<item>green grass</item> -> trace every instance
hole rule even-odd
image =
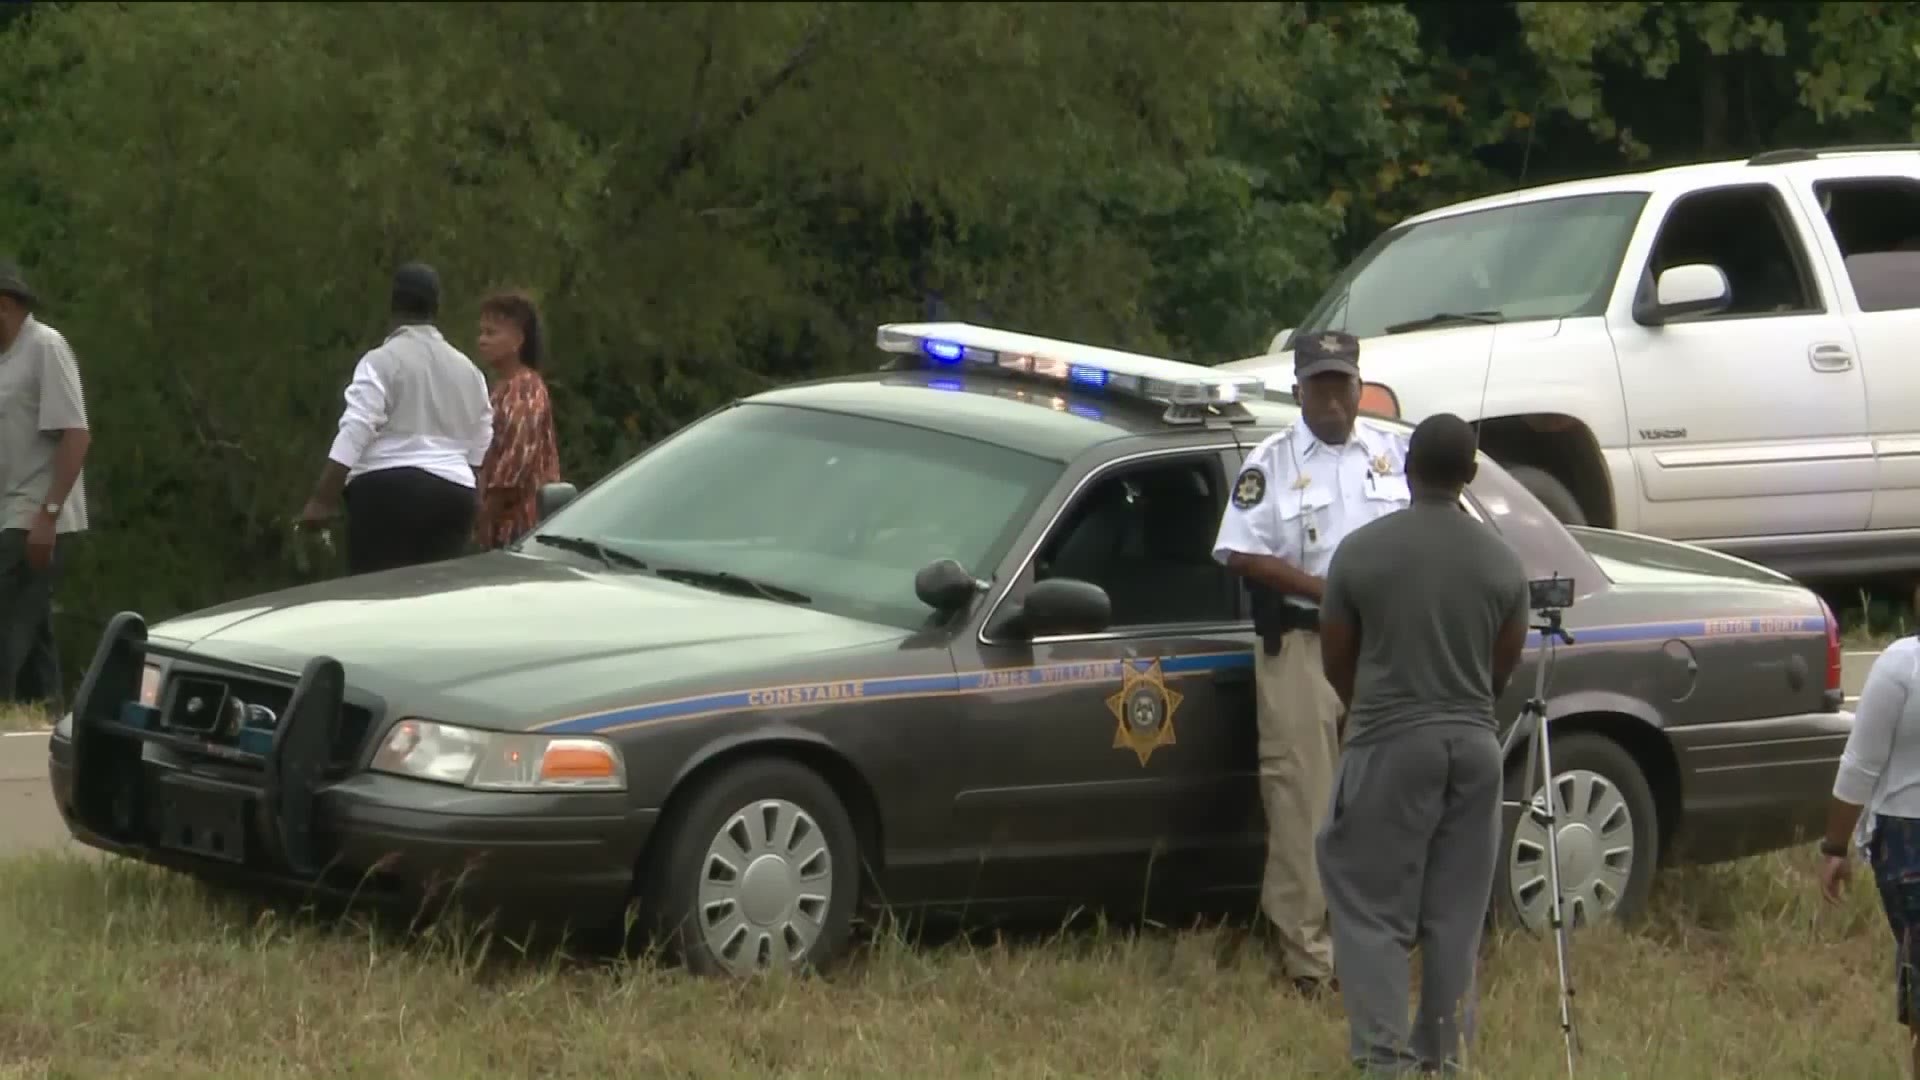
[[[0,863],[0,1074],[8,1077],[473,1078],[733,1077],[1258,1078],[1342,1075],[1346,1028],[1337,1003],[1309,1004],[1276,987],[1262,952],[1233,947],[1240,930],[1066,932],[1047,941],[917,947],[884,937],[833,977],[734,984],[696,979],[670,967],[522,955],[500,941],[443,927],[409,939],[349,921],[325,922],[207,892],[189,880],[116,860],[50,853]],[[1900,1040],[1889,1014],[1889,937],[1863,877],[1844,907],[1824,910],[1814,895],[1806,852],[1663,876],[1651,917],[1634,931],[1604,928],[1575,935],[1573,958],[1585,1078],[1825,1077],[1852,1080],[1900,1076]],[[1489,943],[1474,1076],[1534,1080],[1563,1075],[1551,940],[1519,934]]]

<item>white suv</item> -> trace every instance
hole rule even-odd
[[[1278,390],[1291,385],[1290,338],[1337,328],[1359,336],[1369,407],[1415,419],[1444,410],[1481,423],[1482,447],[1564,520],[1700,543],[1812,580],[1920,569],[1920,146],[1768,151],[1748,159],[1550,185],[1453,205],[1410,218],[1383,234],[1345,270],[1297,327],[1277,335],[1268,354],[1222,365],[1260,374]]]

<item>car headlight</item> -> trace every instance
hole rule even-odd
[[[405,719],[393,727],[371,761],[370,768],[386,773],[492,791],[620,791],[626,788],[624,765],[618,750],[604,740],[591,737],[489,732],[418,719]]]
[[[161,667],[156,664],[147,664],[143,666],[138,700],[139,704],[150,707],[158,706],[164,680]],[[74,720],[69,709],[58,718],[53,729],[53,737],[65,740],[71,740]]]

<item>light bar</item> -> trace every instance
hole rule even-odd
[[[885,324],[878,328],[877,345],[884,352],[921,358],[935,368],[988,369],[1141,398],[1170,406],[1169,420],[1184,419],[1189,407],[1231,406],[1247,399],[1261,399],[1265,388],[1263,379],[1245,373],[1220,371],[1200,365],[960,323]]]

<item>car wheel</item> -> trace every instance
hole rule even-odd
[[[860,861],[857,836],[849,815],[829,785],[813,771],[784,759],[756,759],[727,768],[700,786],[669,828],[664,858],[655,866],[658,928],[674,953],[695,973],[743,976],[764,972],[816,970],[830,965],[846,947],[858,885]]]
[[[1557,824],[1563,914],[1570,928],[1638,916],[1649,897],[1658,859],[1659,827],[1657,806],[1643,772],[1630,754],[1616,742],[1588,731],[1554,737],[1550,747],[1558,787],[1559,817]],[[1536,764],[1536,787],[1516,824],[1506,832],[1497,868],[1494,904],[1498,916],[1534,931],[1551,930],[1551,893],[1545,813],[1545,785],[1539,782]],[[1510,765],[1510,791],[1525,782],[1525,760]]]
[[[1564,525],[1587,525],[1587,518],[1578,501],[1564,484],[1541,468],[1524,465],[1507,466],[1507,472],[1541,502]]]

